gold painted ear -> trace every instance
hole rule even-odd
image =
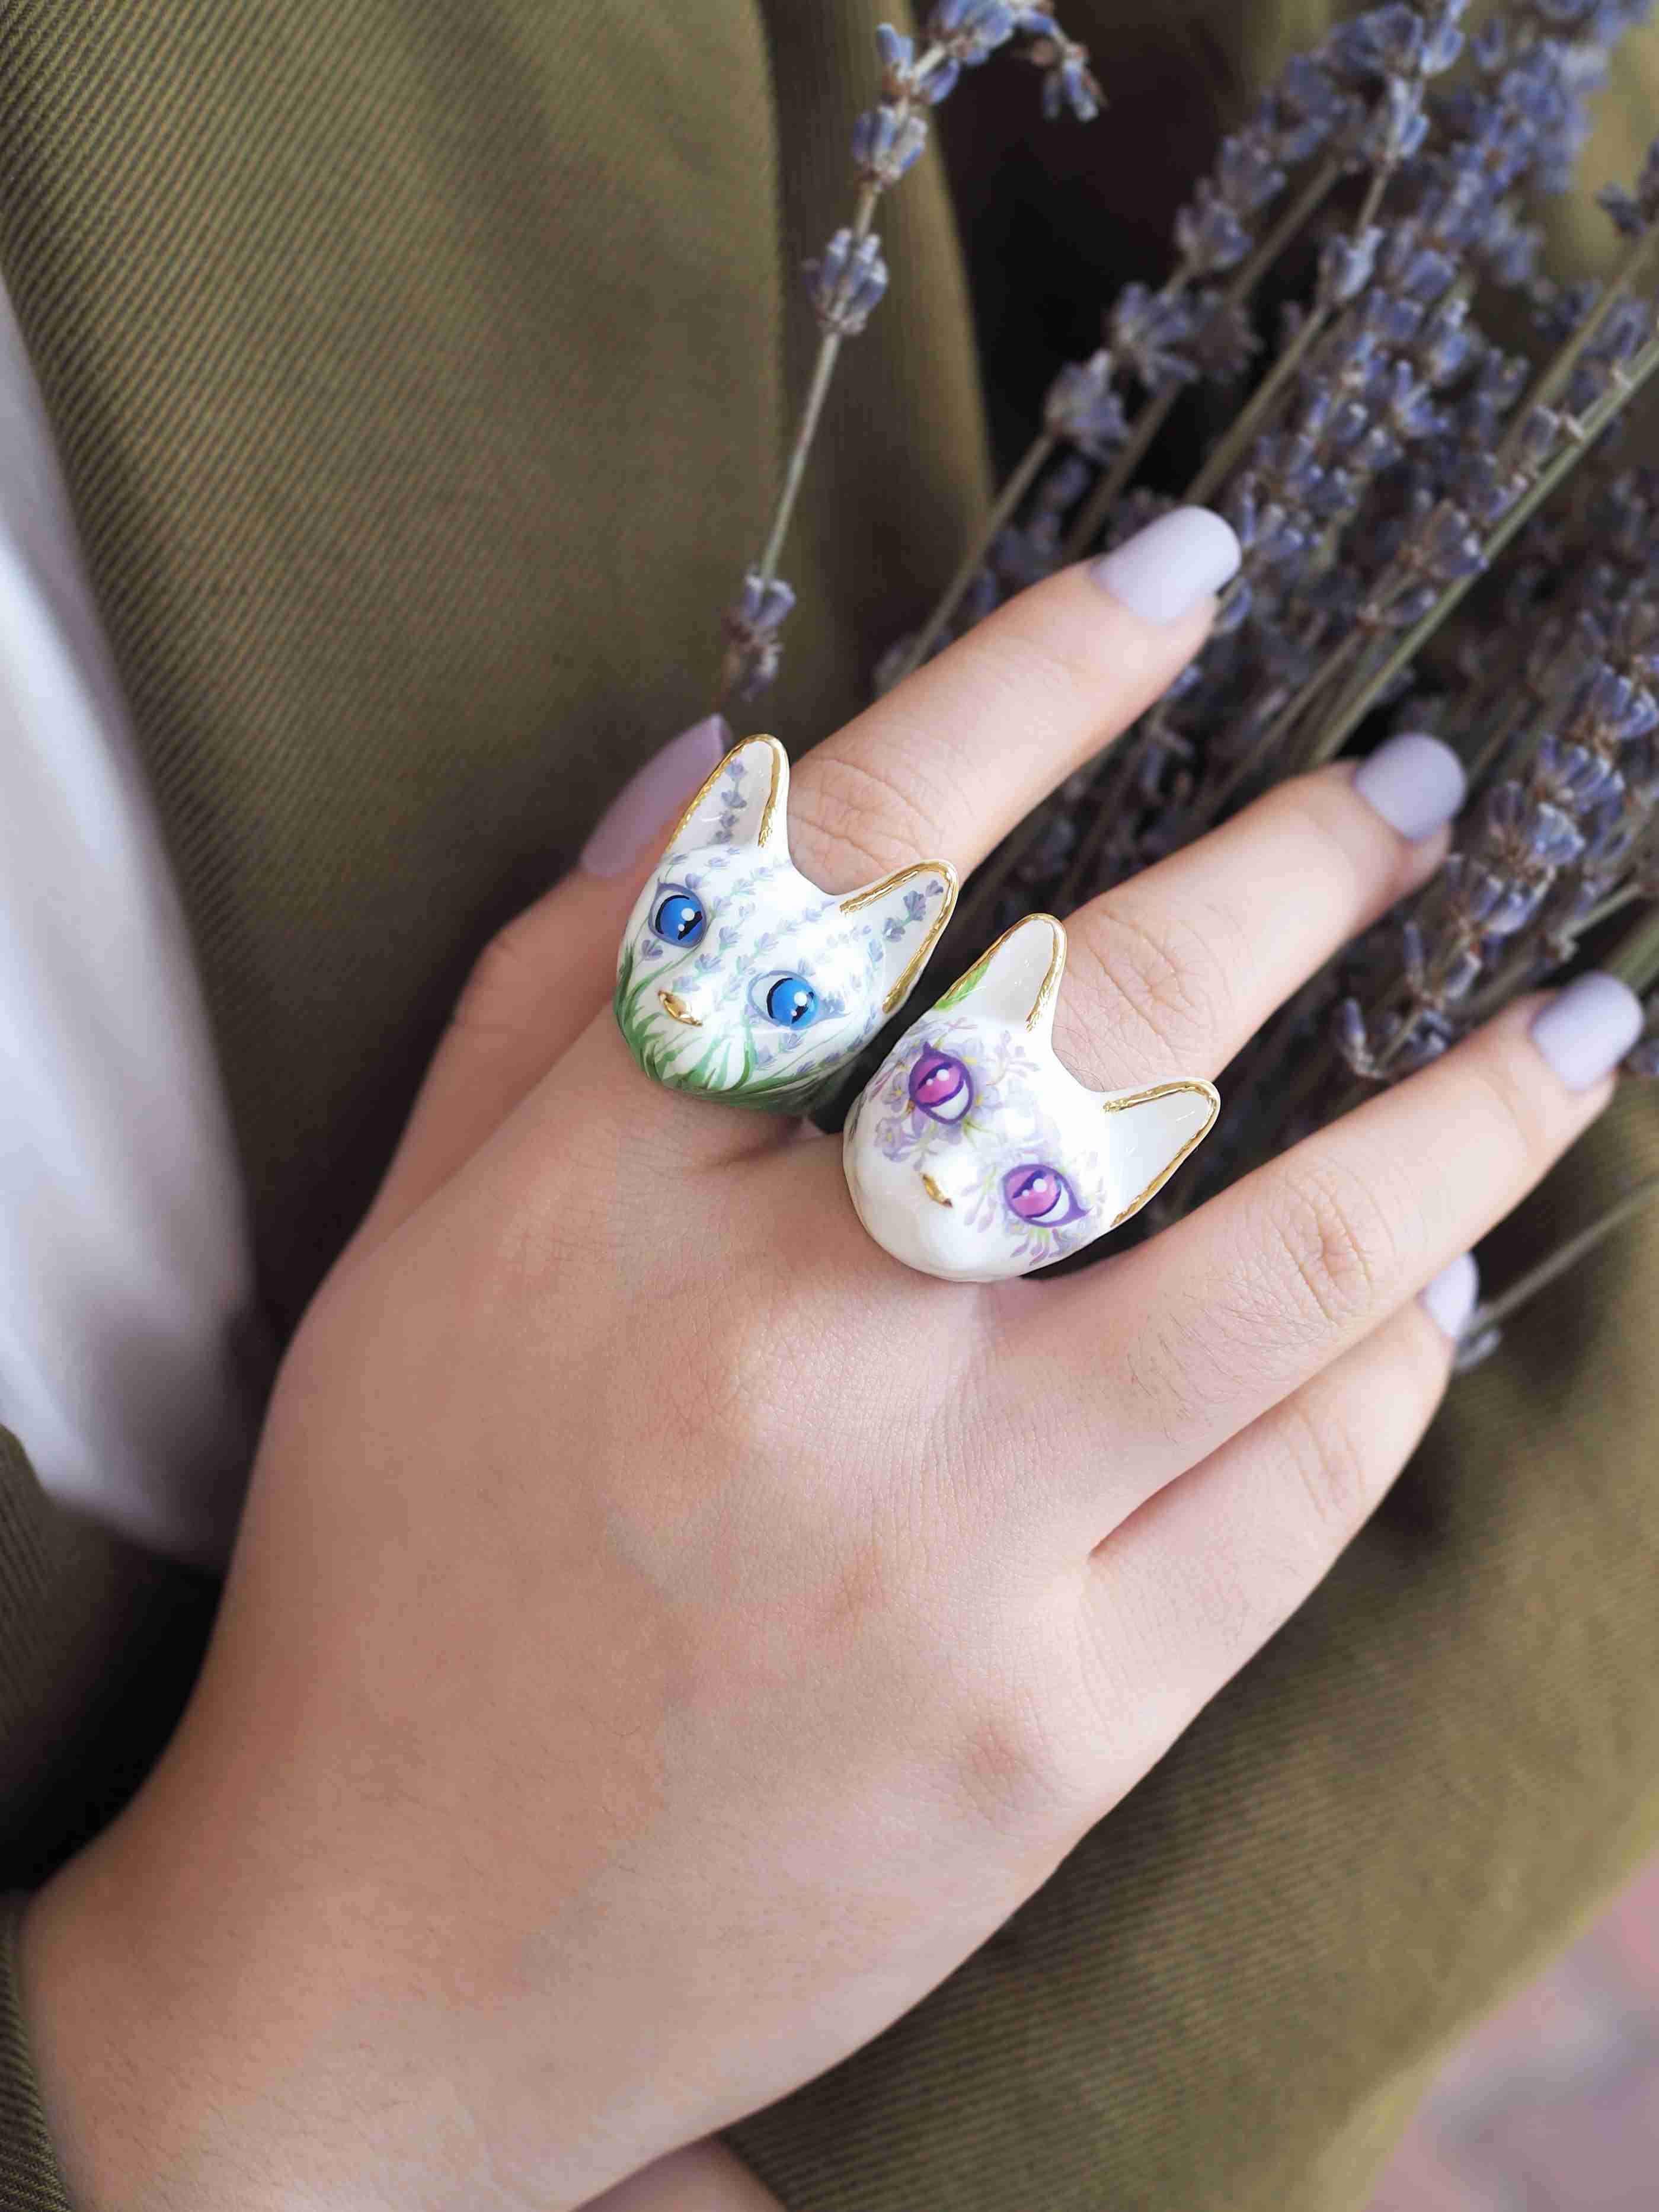
[[[785,833],[789,771],[787,757],[781,742],[768,735],[744,739],[729,751],[693,797],[664,849],[668,852],[718,846],[764,848]]]
[[[959,885],[953,868],[946,862],[927,861],[908,865],[888,878],[842,900],[842,912],[860,914],[873,925],[884,957],[885,991],[883,1012],[890,1014],[904,1002],[953,913]]]
[[[1035,1030],[1051,1018],[1054,1002],[1065,967],[1067,944],[1063,926],[1051,915],[1030,915],[1005,933],[938,1003],[937,1012],[971,1003],[974,1013]]]
[[[1145,1206],[1212,1130],[1221,1105],[1218,1090],[1206,1080],[1176,1079],[1140,1091],[1109,1094],[1102,1100],[1105,1112],[1115,1119],[1112,1133],[1114,1155],[1119,1167],[1118,1189],[1132,1193],[1109,1225],[1115,1229]]]

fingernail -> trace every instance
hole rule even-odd
[[[1606,973],[1592,972],[1578,977],[1540,1011],[1531,1024],[1530,1036],[1549,1066],[1570,1091],[1587,1090],[1610,1073],[1633,1048],[1645,1026],[1641,1003],[1626,983]]]
[[[638,769],[611,801],[582,851],[579,863],[585,871],[601,878],[623,874],[652,832],[665,828],[672,817],[687,803],[734,743],[724,717],[713,714],[674,737]]]
[[[1353,779],[1353,788],[1400,836],[1414,843],[1428,837],[1450,820],[1461,809],[1467,790],[1467,775],[1459,757],[1437,737],[1412,732],[1390,738],[1361,764]]]
[[[1478,1300],[1480,1279],[1477,1265],[1473,1256],[1466,1253],[1442,1271],[1419,1294],[1419,1302],[1445,1336],[1455,1344],[1459,1343]]]
[[[1161,517],[1120,547],[1091,564],[1094,580],[1132,614],[1153,623],[1170,626],[1183,619],[1207,596],[1219,591],[1238,572],[1243,555],[1235,532],[1219,515],[1202,507],[1187,507]]]

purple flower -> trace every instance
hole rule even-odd
[[[856,240],[851,229],[844,228],[835,233],[820,255],[803,264],[807,291],[822,331],[844,337],[860,334],[887,289],[888,271],[881,258],[879,240],[872,232]]]

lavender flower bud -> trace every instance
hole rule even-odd
[[[1355,298],[1371,280],[1383,234],[1380,227],[1372,226],[1355,237],[1340,234],[1327,237],[1320,251],[1316,295],[1321,306],[1330,311]]]
[[[888,286],[888,270],[880,256],[879,239],[872,232],[857,241],[849,228],[836,230],[821,255],[803,264],[808,294],[822,331],[847,337],[860,333]]]
[[[1128,435],[1128,425],[1121,399],[1114,385],[1115,358],[1109,349],[1102,349],[1087,362],[1070,364],[1060,373],[1050,386],[1045,404],[1044,421],[1048,433],[1095,460],[1105,463]]]
[[[926,147],[929,128],[925,119],[912,112],[884,103],[858,116],[851,138],[854,163],[860,178],[884,190],[896,185],[920,157]]]
[[[1015,33],[1015,9],[1004,0],[937,0],[927,19],[927,30],[930,42],[944,47],[951,59],[965,67],[977,67]]]
[[[1194,301],[1199,319],[1190,349],[1194,364],[1212,382],[1223,386],[1236,384],[1247,374],[1262,343],[1247,308],[1240,302],[1228,302],[1222,293],[1214,289],[1200,293]]]
[[[1061,34],[1056,27],[1038,38],[1026,56],[1042,73],[1042,103],[1044,118],[1054,122],[1068,111],[1079,124],[1094,120],[1105,103],[1102,89],[1090,66],[1089,49]],[[1030,31],[1037,17],[1029,14],[1019,20],[1017,28]]]
[[[1250,249],[1252,237],[1207,178],[1200,179],[1193,201],[1177,211],[1173,233],[1178,250],[1200,276],[1224,272],[1243,260]]]
[[[1331,1043],[1354,1075],[1368,1079],[1376,1073],[1375,1062],[1362,1007],[1357,1000],[1349,997],[1340,1002],[1334,1011],[1331,1024]]]
[[[1120,293],[1108,320],[1108,336],[1113,351],[1131,367],[1150,392],[1162,392],[1192,381],[1197,374],[1192,359],[1176,349],[1188,345],[1194,332],[1198,310],[1185,295],[1166,295],[1140,283],[1130,283]]]
[[[795,605],[795,594],[790,585],[780,579],[763,580],[757,572],[747,572],[738,600],[726,609],[722,623],[726,642],[724,666],[724,686],[728,695],[744,700],[752,699],[770,686],[781,664],[783,647],[776,634]]]
[[[1277,165],[1270,139],[1258,128],[1254,126],[1224,139],[1214,166],[1214,182],[1222,199],[1241,217],[1252,214],[1277,198],[1287,182],[1284,169]]]

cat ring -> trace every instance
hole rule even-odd
[[[852,894],[826,895],[792,866],[787,840],[788,757],[775,738],[755,737],[736,745],[693,798],[631,915],[622,942],[614,1006],[620,1030],[643,1073],[668,1087],[748,1108],[793,1115],[807,1114],[906,999],[955,908],[956,873],[945,862],[921,861]]]
[[[1052,1046],[1054,1002],[1066,959],[1066,932],[1053,916],[1035,915],[1007,932],[898,1043],[852,1108],[843,1136],[846,1181],[860,1219],[877,1244],[915,1270],[961,1283],[1018,1278],[1071,1255],[1120,1225],[1148,1202],[1212,1128],[1220,1102],[1209,1082],[1183,1079],[1129,1092],[1088,1091],[1062,1066]],[[908,997],[954,909],[957,882],[947,863],[921,861],[850,895],[825,894],[793,869],[787,844],[787,757],[775,738],[757,737],[736,745],[692,799],[634,910],[622,941],[614,1006],[620,1030],[643,1073],[671,1089],[795,1116],[810,1111]]]
[[[1019,1277],[1066,1257],[1115,1229],[1144,1206],[1211,1132],[1219,1110],[1218,1093],[1207,1080],[1180,1079],[1138,1091],[1102,1093],[1087,1089],[1062,1066],[1051,1044],[1055,1001],[1067,951],[1064,928],[1055,918],[1038,914],[1011,928],[899,1042],[854,1105],[844,1130],[845,1177],[860,1220],[876,1243],[913,1269],[956,1282],[985,1282]]]

